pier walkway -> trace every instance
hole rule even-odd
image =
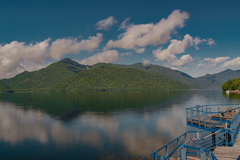
[[[188,131],[162,147],[151,154],[154,160],[171,160],[175,159],[180,160],[185,160],[189,159],[196,160],[236,160],[240,155],[240,138],[239,134],[240,126],[240,104],[221,104],[217,105],[207,105],[201,106],[197,105],[196,107],[186,108],[186,121],[187,125],[201,129],[200,131]]]
[[[240,135],[238,135],[238,138],[237,138],[235,143],[233,147],[216,147],[215,151],[214,149],[214,154],[218,160],[236,160],[238,157],[240,160]]]

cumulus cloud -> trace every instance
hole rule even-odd
[[[125,19],[121,24],[119,28],[119,30],[124,29],[126,29],[132,26],[132,24],[129,24],[130,18],[128,17],[129,18],[125,18]]]
[[[204,68],[205,66],[205,64],[201,63],[199,63],[197,67],[197,69]]]
[[[118,60],[119,53],[115,50],[110,50],[106,51],[103,52],[99,53],[98,53],[88,58],[82,59],[84,60],[79,61],[80,64],[87,65],[93,65],[99,63],[112,63]]]
[[[238,69],[236,68],[240,68],[240,57],[238,57],[234,59],[223,63],[222,67],[232,67]]]
[[[145,48],[139,48],[135,50],[137,54],[138,53],[140,54],[143,53],[145,50]]]
[[[116,48],[133,49],[136,47],[144,47],[148,45],[157,45],[165,43],[171,38],[171,34],[178,28],[180,28],[184,27],[184,23],[189,17],[188,13],[186,12],[182,12],[179,10],[175,10],[169,15],[167,19],[163,18],[159,22],[155,24],[153,23],[134,25],[129,26],[126,31],[126,32],[119,36],[119,40],[114,41],[112,40],[108,41],[106,48]]]
[[[173,39],[171,40],[169,46],[165,49],[164,49],[161,47],[156,50],[153,51],[154,56],[158,59],[155,60],[162,61],[168,61],[168,63],[174,66],[184,66],[194,60],[193,59],[189,54],[183,55],[179,60],[176,56],[177,54],[181,54],[185,52],[185,50],[193,46],[197,49],[199,49],[199,47],[198,45],[204,42],[208,44],[209,46],[208,42],[212,42],[211,43],[212,46],[215,42],[212,38],[206,39],[202,39],[198,37],[193,38],[193,37],[188,34],[186,34],[183,39],[184,40],[179,40]],[[208,63],[214,64],[212,63],[216,62],[214,63],[220,63],[225,57],[220,57],[212,61]],[[204,65],[200,64],[199,67],[201,67]]]
[[[167,60],[169,64],[173,65],[174,66],[183,66],[191,62],[193,59],[189,54],[185,55],[184,55],[179,59],[177,59],[176,54],[180,54],[185,52],[185,50],[193,45],[193,38],[188,34],[186,35],[185,35],[183,40],[175,40],[177,39],[171,40],[171,41],[170,45],[165,49],[160,48],[156,50],[153,51],[154,56],[156,57],[158,61],[162,61]]]
[[[27,44],[24,42],[12,41],[11,43],[0,45],[0,79],[4,78],[8,78],[13,76],[26,70],[31,71],[39,69],[45,67],[47,60],[51,60],[53,59],[57,60],[66,54],[73,53],[78,53],[83,50],[92,51],[99,46],[102,39],[102,34],[97,34],[97,36],[91,37],[85,40],[78,41],[77,39],[73,39],[69,38],[58,39],[52,42],[49,38],[41,42]]]
[[[49,56],[54,59],[58,59],[62,57],[64,55],[68,53],[79,53],[79,52],[84,50],[89,51],[93,51],[96,47],[97,49],[99,45],[102,40],[102,34],[98,33],[97,36],[93,36],[88,38],[87,40],[83,40],[79,41],[76,39],[67,38],[63,39],[58,39],[53,42],[52,43],[51,48],[50,46]]]
[[[12,76],[12,74],[16,74],[25,70],[26,68],[31,71],[37,68],[41,68],[44,64],[46,55],[48,52],[49,43],[50,39],[49,39],[33,44],[28,45],[23,42],[14,41],[8,44],[2,45],[0,45],[0,78],[4,78],[10,76]],[[38,65],[33,65],[36,64]]]
[[[206,39],[202,39],[199,37],[195,37],[194,39],[194,43],[195,49],[199,50],[199,49],[198,45],[202,43],[206,43],[210,46],[214,45],[215,43],[215,42],[212,38]]]
[[[216,58],[215,59],[213,58],[205,58],[204,61],[208,62],[208,64],[213,67],[214,67],[218,64],[228,60],[230,58],[228,57],[220,57]]]
[[[198,64],[197,68],[199,69],[200,68],[204,68],[204,67],[208,68],[211,67],[215,67],[219,64],[228,60],[230,58],[228,57],[219,57],[215,58],[206,58],[199,64]]]
[[[99,21],[96,25],[96,29],[99,30],[109,30],[111,26],[113,26],[116,22],[117,24],[117,20],[112,16],[111,16],[107,18]]]
[[[209,46],[210,44],[210,46],[216,44],[215,42],[216,41],[211,38],[209,38],[207,42]]]
[[[150,61],[145,59],[143,59],[143,63],[142,61],[143,66],[149,66],[150,65]]]

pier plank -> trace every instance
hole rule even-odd
[[[218,159],[219,160],[235,160],[239,157],[240,153],[240,135],[238,135],[238,137],[233,147],[218,147],[214,150],[214,154]]]

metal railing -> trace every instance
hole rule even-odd
[[[172,141],[162,147],[151,154],[152,157],[154,157],[154,160],[160,159],[163,160],[167,160],[171,157],[172,157],[174,153],[178,154],[176,155],[177,159],[181,158],[182,160],[184,156],[181,154],[186,150],[182,151],[183,148],[187,146],[186,152],[186,156],[191,156],[201,151],[200,149],[201,149],[205,149],[203,150],[209,153],[212,151],[210,149],[217,146],[228,145],[229,140],[227,134],[227,130],[223,129],[216,132],[209,134],[209,131],[190,131],[186,132]],[[171,152],[169,150],[170,146],[175,143],[177,147],[170,147],[173,148]],[[191,151],[188,149],[194,149],[198,150],[195,152]],[[163,155],[158,155],[159,152],[163,153],[161,154]],[[165,155],[162,151],[165,150]],[[199,149],[195,149],[197,148],[199,148]],[[209,156],[211,155],[210,153]]]
[[[211,160],[217,160],[217,159],[211,150],[212,149],[218,146],[232,146],[236,140],[240,129],[240,112],[238,111],[240,108],[240,104],[219,104],[217,105],[211,105],[199,106],[188,108],[186,108],[186,118],[187,124],[194,125],[199,128],[202,127],[203,131],[190,131],[186,132],[172,141],[162,147],[151,154],[152,158],[153,156],[155,160],[159,159],[163,160],[167,160],[174,156],[178,159],[184,160],[188,157],[200,157],[201,160],[205,160],[207,156]],[[231,113],[232,117],[228,118],[226,115]],[[170,148],[172,149],[170,152]]]

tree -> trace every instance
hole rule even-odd
[[[225,82],[222,87],[222,90],[225,91],[229,90],[229,86],[230,87],[228,82]]]

